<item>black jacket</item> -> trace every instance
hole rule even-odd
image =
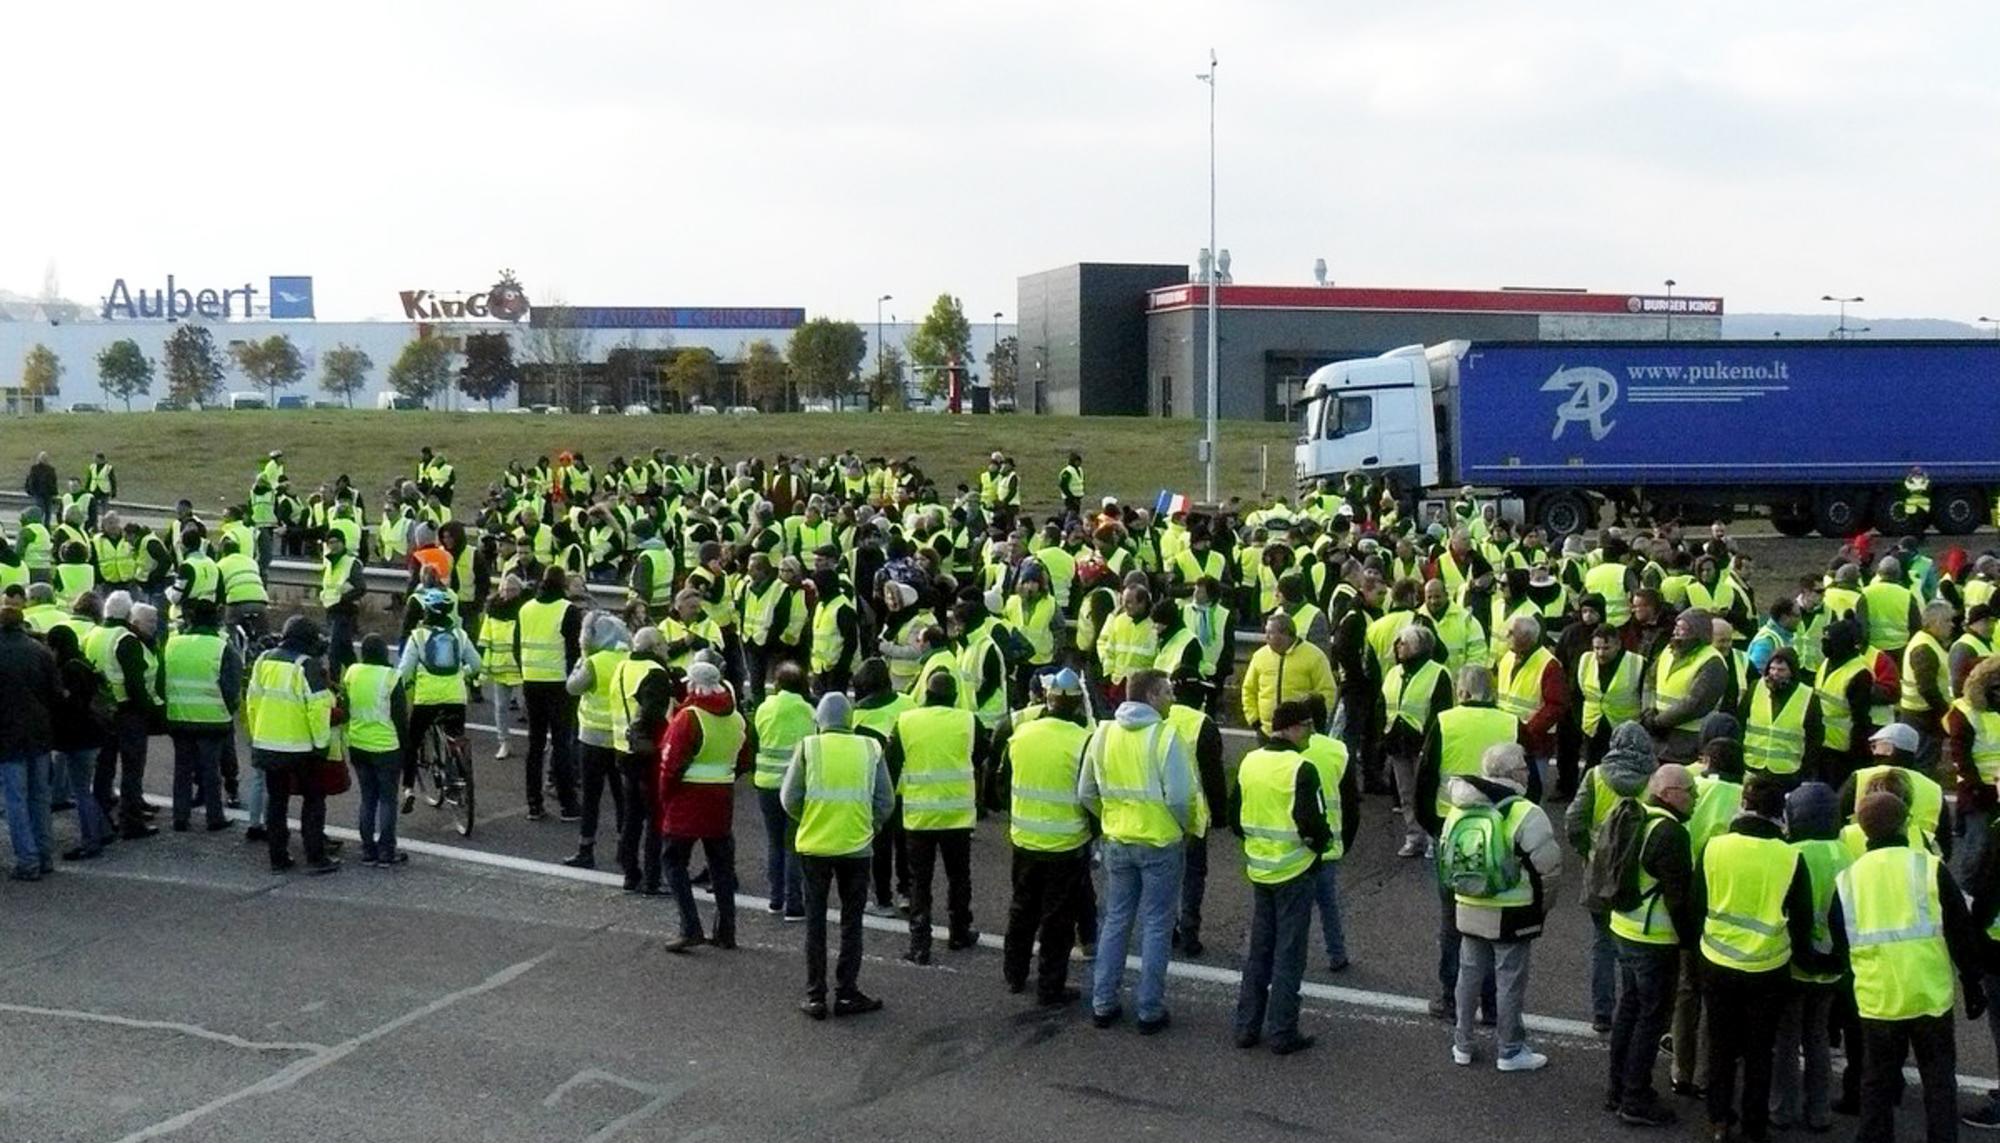
[[[53,747],[51,712],[59,705],[61,692],[54,655],[18,621],[0,628],[0,693],[7,697],[0,705],[0,758],[13,758],[46,753]]]

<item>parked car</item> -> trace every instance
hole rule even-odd
[[[691,407],[689,411],[693,414],[700,415],[718,415],[720,410],[714,406],[705,404],[696,404]]]
[[[269,407],[264,394],[252,392],[231,392],[228,397],[229,403],[228,407],[232,410],[263,410]]]
[[[382,393],[377,396],[377,409],[395,411],[413,411],[422,409],[422,403],[413,398],[390,393]]]
[[[102,405],[94,402],[73,402],[68,408],[69,413],[102,413],[106,411]]]
[[[304,410],[308,408],[308,400],[305,396],[291,395],[277,397],[275,408],[281,410]]]
[[[311,402],[310,407],[313,411],[339,410],[348,407],[339,402],[321,399],[316,399]]]
[[[627,404],[622,411],[625,416],[645,416],[653,414],[653,409],[647,404]]]
[[[178,412],[187,411],[188,407],[185,403],[170,398],[157,401],[154,406],[154,412]]]
[[[594,404],[589,407],[588,412],[591,415],[616,415],[621,411],[617,406],[606,404]]]
[[[756,406],[740,405],[727,407],[726,413],[730,415],[735,416],[754,415],[759,414],[760,410]]]

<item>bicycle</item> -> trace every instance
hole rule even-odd
[[[432,724],[419,746],[417,781],[427,805],[436,808],[451,805],[456,831],[463,837],[470,837],[475,822],[476,786],[467,737],[449,737],[440,725]]]

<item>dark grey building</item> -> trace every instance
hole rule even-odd
[[[1188,266],[1181,264],[1154,265],[1081,263],[1021,277],[1018,282],[1017,327],[1019,350],[1018,404],[1022,412],[1141,415],[1154,411],[1148,397],[1147,350],[1148,297],[1155,288],[1187,282]]]

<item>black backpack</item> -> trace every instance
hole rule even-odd
[[[1637,800],[1623,797],[1599,824],[1593,834],[1581,892],[1581,903],[1591,913],[1601,916],[1633,909],[1639,905],[1638,879],[1641,855],[1646,833],[1647,814]]]

